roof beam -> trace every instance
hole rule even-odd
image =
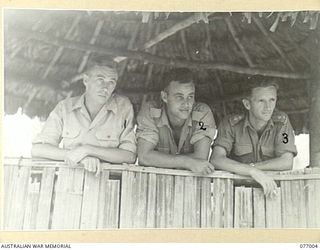
[[[93,45],[94,45],[98,37],[103,26],[104,22],[103,20],[99,20],[97,23],[97,24],[93,33],[92,38],[91,38],[89,43]],[[83,57],[78,69],[78,73],[82,72],[85,67],[86,66],[90,55],[90,51],[86,51],[84,56]]]
[[[282,58],[283,58],[288,67],[289,67],[293,72],[294,68],[290,62],[285,55],[285,54],[282,50],[270,36],[268,33],[268,32],[262,23],[259,19],[253,16],[252,17],[252,18],[262,34],[265,36],[268,41]]]
[[[75,49],[82,51],[89,51],[106,55],[121,56],[126,57],[137,60],[145,61],[156,64],[179,67],[184,67],[198,69],[213,69],[227,71],[241,74],[256,75],[270,76],[274,77],[294,79],[306,79],[310,78],[310,74],[306,73],[288,72],[284,72],[275,70],[271,70],[258,68],[249,68],[237,65],[232,65],[230,64],[204,61],[192,61],[173,59],[153,55],[149,53],[144,52],[121,49],[111,48],[107,48],[95,45],[85,44],[80,42],[67,40],[52,36],[44,33],[33,31],[28,31],[20,29],[16,26],[16,31],[19,36],[29,37],[46,43],[58,46],[62,46],[66,48]]]
[[[254,67],[255,66],[250,56],[243,45],[242,44],[233,25],[230,18],[225,18],[225,21],[230,32],[235,42],[242,53],[246,61],[250,67]]]
[[[53,67],[59,59],[63,52],[64,48],[63,46],[59,46],[59,47],[51,61],[46,70],[42,76],[42,79],[44,79],[46,78]],[[65,39],[72,39],[72,35],[81,18],[81,15],[77,15],[73,21],[70,28],[69,29],[66,35],[65,34]]]
[[[153,46],[167,38],[173,35],[179,31],[184,29],[190,26],[195,23],[199,22],[199,21],[209,17],[212,13],[204,13],[203,12],[204,16],[198,14],[200,13],[195,13],[197,14],[194,14],[188,18],[174,25],[168,29],[162,32],[157,35],[152,39],[147,42],[143,45],[142,49],[145,50]]]

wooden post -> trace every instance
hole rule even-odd
[[[310,120],[310,166],[313,167],[320,167],[320,130],[319,126],[320,122],[320,74],[318,73],[319,74],[314,74],[318,77],[314,77],[312,83],[312,90],[311,92],[312,94],[310,106],[310,114],[309,112]]]

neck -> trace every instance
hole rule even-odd
[[[249,121],[253,128],[258,132],[260,132],[264,130],[267,124],[267,122],[255,119],[249,112]]]
[[[170,123],[170,125],[172,125],[174,127],[182,127],[184,124],[186,120],[185,119],[181,119],[176,117],[169,112],[168,111],[166,108],[166,114],[167,112],[168,119]]]
[[[93,99],[86,95],[85,94],[85,98],[84,103],[91,118],[94,119],[94,118],[103,106],[106,103],[101,103],[97,102]]]

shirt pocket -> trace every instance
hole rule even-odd
[[[263,161],[271,159],[275,157],[274,151],[274,147],[268,146],[261,146],[262,155],[262,159]]]
[[[242,156],[244,155],[251,154],[253,153],[253,149],[251,144],[235,144],[234,149],[234,154],[238,156]]]
[[[100,146],[107,147],[117,148],[119,145],[119,137],[109,132],[112,132],[109,130],[104,129],[102,130],[97,130],[95,134],[96,138],[100,145]]]
[[[80,144],[79,137],[80,139],[80,134],[81,130],[80,127],[75,126],[73,127],[65,127],[62,132],[62,135],[64,148],[72,148]]]

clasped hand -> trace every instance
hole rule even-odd
[[[66,164],[70,166],[74,166],[79,164],[83,165],[84,169],[90,172],[96,172],[96,176],[100,175],[101,170],[101,166],[99,158],[88,156],[87,150],[85,146],[80,146],[70,150],[66,153],[65,160]]]

